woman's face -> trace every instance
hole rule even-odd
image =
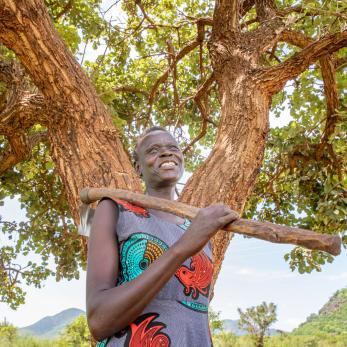
[[[175,184],[182,176],[184,169],[184,162],[183,155],[176,141],[169,132],[159,130],[151,132],[144,137],[137,147],[138,161],[136,164],[136,168],[138,172],[142,177],[147,185],[156,186],[167,186]]]

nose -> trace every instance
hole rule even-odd
[[[160,157],[168,157],[173,155],[172,151],[169,149],[164,147],[164,148],[161,149],[160,153]]]

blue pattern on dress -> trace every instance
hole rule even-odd
[[[149,265],[161,256],[168,248],[165,242],[151,235],[144,233],[133,233],[127,240],[123,242],[121,252],[121,273],[119,283],[120,284],[131,281],[143,273],[143,271],[147,269]]]

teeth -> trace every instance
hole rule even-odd
[[[162,164],[161,163],[161,167],[165,167],[170,168],[175,166],[176,164],[173,162],[166,162]]]

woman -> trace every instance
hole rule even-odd
[[[210,238],[223,226],[237,219],[237,214],[222,204],[212,205],[201,210],[191,223],[171,214],[155,210],[145,210],[122,201],[103,199],[99,204],[96,210],[89,240],[87,280],[87,311],[88,323],[93,336],[100,342],[98,346],[128,346],[132,347],[169,346],[211,346],[207,315],[209,289],[213,270],[211,249],[209,243]],[[147,130],[139,139],[135,151],[135,168],[146,184],[146,194],[165,199],[173,200],[176,184],[183,174],[184,166],[184,159],[177,143],[170,133],[163,128],[154,127]]]

